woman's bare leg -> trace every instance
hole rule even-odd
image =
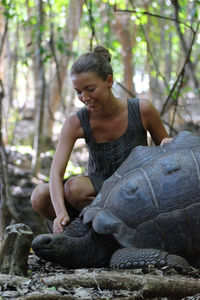
[[[51,200],[50,196],[49,185],[48,183],[42,183],[44,184],[39,184],[34,190],[31,197],[31,201],[33,209],[40,215],[48,219],[53,220],[54,220],[56,216],[55,213]]]
[[[68,203],[73,207],[79,212],[87,205],[88,205],[92,202],[96,195],[94,188],[91,181],[89,177],[83,176],[79,176],[70,178],[65,182],[64,187],[64,195],[66,203],[66,206],[68,206]],[[50,196],[49,186],[48,182],[37,186],[34,190],[31,197],[31,201],[33,209],[40,215],[50,220],[54,220],[56,216],[55,213]]]
[[[93,185],[89,177],[83,176],[76,176],[78,177],[73,177],[67,180],[64,186],[64,192],[65,198],[76,210],[80,212],[83,208],[91,203],[94,199],[96,195]]]

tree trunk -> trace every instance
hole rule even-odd
[[[28,266],[28,258],[30,251],[31,243],[33,239],[33,233],[29,226],[21,223],[11,225],[6,228],[4,242],[0,252],[0,272],[6,274],[10,274],[22,276],[27,276]]]
[[[1,6],[0,4],[0,78],[2,81],[3,83],[4,79],[4,62],[6,54],[5,47],[5,42],[7,34],[8,26],[8,18],[5,18],[3,13],[4,9],[3,10],[3,5]]]
[[[166,33],[165,26],[166,25],[168,24],[166,20],[161,19],[157,19],[160,24],[160,28],[162,28],[161,33],[161,49],[164,49],[164,68],[161,70],[163,74],[166,79],[166,82],[169,82],[171,77],[171,37],[171,32]],[[165,12],[166,6],[166,1],[163,0],[161,3],[160,8],[160,14],[161,16],[164,10]]]
[[[121,14],[115,13],[115,20],[113,24],[113,28],[116,32],[119,40],[122,46],[122,52],[121,50],[123,65],[124,71],[123,75],[124,79],[123,83],[126,89],[127,89],[134,94],[136,94],[135,89],[133,82],[134,66],[132,51],[133,43],[133,37],[131,37],[130,28],[130,16],[126,14]]]
[[[63,86],[66,77],[68,65],[72,55],[72,50],[73,42],[77,34],[79,29],[82,12],[82,7],[84,3],[84,0],[71,0],[69,4],[68,13],[66,20],[66,30],[64,39],[67,45],[67,48],[63,56],[59,59],[58,63],[59,71],[59,79],[58,81],[57,74],[56,70],[51,81],[50,88],[50,96],[48,105],[49,109],[44,111],[47,111],[47,117],[45,117],[45,127],[44,125],[45,130],[44,134],[46,140],[50,140],[52,135],[52,131],[54,123],[54,115],[59,105],[61,98]]]
[[[41,29],[43,25],[44,21],[43,4],[43,0],[38,0],[37,3],[37,21],[36,44],[36,51],[35,55],[36,61],[36,79],[35,88],[36,88],[35,92],[36,114],[36,123],[35,125],[36,129],[36,133],[34,137],[34,150],[35,154],[33,158],[32,165],[33,165],[34,173],[37,173],[40,168],[40,155],[42,146],[43,132],[44,107],[45,101],[45,86],[44,65],[41,52],[42,34],[43,36],[43,34]]]
[[[16,90],[17,71],[18,55],[18,49],[19,31],[19,22],[17,22],[17,25],[16,30],[14,34],[14,49],[9,49],[10,50],[9,52],[8,63],[8,69],[7,84],[8,88],[7,91],[8,105],[8,109],[13,106],[13,96]],[[8,35],[8,47],[10,48],[10,47],[12,44],[9,38],[10,35]]]
[[[6,204],[7,200],[6,187],[5,179],[4,164],[5,164],[4,157],[4,151],[2,133],[2,112],[3,104],[4,92],[4,88],[3,83],[1,78],[3,78],[2,74],[3,70],[0,69],[0,245],[3,240],[6,221]],[[0,67],[2,64],[2,55],[4,51],[4,46],[8,25],[8,19],[4,20],[2,12],[3,12],[3,8],[1,6],[0,9]]]
[[[2,102],[4,95],[3,85],[1,79],[0,81],[0,245],[3,240],[5,227],[5,205],[7,201],[6,193],[5,178],[4,170],[3,155],[2,155],[4,150],[3,148],[2,129]]]
[[[3,101],[4,95],[5,97],[4,91],[4,87],[1,75],[1,69],[0,71],[0,244],[3,239],[5,227],[7,226],[9,222],[12,217],[16,220],[17,220],[17,213],[13,204],[10,200],[9,193],[7,178],[8,178],[7,173],[7,160],[6,158],[4,146],[2,134],[2,119]],[[8,25],[8,19],[7,17],[4,21],[3,17],[3,13],[1,16],[1,6],[0,9],[0,63],[2,60],[2,55],[4,52],[4,45],[6,37]]]

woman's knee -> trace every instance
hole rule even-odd
[[[93,187],[88,177],[73,177],[69,179],[65,182],[64,188],[64,192],[66,200],[75,208],[80,211],[84,206],[89,204],[88,199],[93,196],[95,196],[95,192]]]
[[[78,183],[78,181],[76,177],[75,177],[68,179],[65,184],[64,187],[64,191],[65,197],[70,204],[72,204],[75,200],[77,197],[79,188]]]
[[[34,210],[37,211],[41,208],[39,207],[45,206],[46,199],[50,197],[49,191],[49,187],[48,189],[47,184],[39,184],[33,191],[31,197],[31,203]]]

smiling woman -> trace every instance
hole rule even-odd
[[[97,46],[93,52],[89,52],[76,59],[71,69],[71,76],[73,85],[79,99],[85,106],[76,113],[68,116],[62,127],[56,152],[53,159],[50,174],[50,183],[39,185],[34,191],[31,199],[33,207],[39,214],[49,219],[53,220],[53,232],[58,233],[63,232],[63,227],[76,217],[83,208],[91,203],[100,190],[104,181],[111,176],[127,157],[133,148],[139,145],[147,145],[147,131],[149,131],[156,145],[159,145],[162,140],[168,136],[158,113],[151,103],[146,100],[132,99],[123,100],[115,96],[112,91],[113,79],[113,71],[110,63],[111,57],[108,50],[102,46]],[[88,176],[78,176],[70,178],[63,183],[63,178],[68,161],[75,142],[78,138],[85,138],[89,153],[88,170]]]
[[[76,74],[72,74],[72,80],[75,91],[76,90],[79,100],[85,104],[88,108],[89,110],[98,111],[105,108],[105,104],[104,101],[107,101],[108,93],[113,84],[113,77],[109,74],[104,82],[95,73],[91,73],[85,72],[84,73]]]

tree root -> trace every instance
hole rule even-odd
[[[122,290],[141,291],[141,294],[145,297],[159,296],[162,297],[177,297],[178,300],[182,297],[197,294],[195,293],[200,293],[200,280],[191,278],[181,277],[174,277],[151,275],[148,274],[144,275],[130,274],[122,273],[118,271],[103,271],[97,274],[96,272],[77,275],[58,275],[55,277],[51,277],[43,278],[43,282],[47,285],[59,286],[59,285],[71,287],[76,286],[90,287],[97,288],[102,290],[106,289],[113,290]]]
[[[17,299],[40,299],[41,295],[47,299],[73,299],[69,292],[73,290],[77,287],[89,288],[103,293],[104,290],[117,291],[123,290],[131,292],[138,296],[146,298],[157,297],[166,297],[178,299],[188,296],[193,296],[198,293],[200,293],[200,279],[197,279],[179,276],[165,276],[145,274],[144,275],[134,274],[127,270],[125,271],[114,271],[112,270],[108,271],[97,269],[92,272],[86,269],[81,270],[76,270],[74,274],[56,274],[56,276],[40,277],[29,279],[24,277],[2,274],[0,276],[0,286],[3,286],[9,282],[9,285],[15,286],[22,289],[26,286],[27,288],[27,281],[30,281],[28,286],[31,286],[31,281],[35,284],[36,279],[40,286],[37,291],[37,292],[32,295],[27,294]],[[65,288],[69,293],[65,295],[52,294],[47,289],[51,287],[55,287],[55,292],[61,287]],[[41,294],[45,287],[46,291],[45,294]],[[127,299],[131,299],[129,296]]]

